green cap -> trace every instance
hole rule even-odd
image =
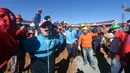
[[[111,28],[113,29],[117,28],[121,28],[120,27],[117,23],[113,23]]]

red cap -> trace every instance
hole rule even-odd
[[[21,15],[19,14],[15,14],[16,19],[22,19]]]

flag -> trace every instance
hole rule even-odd
[[[123,9],[125,10],[123,11],[130,12],[130,8],[125,8],[127,9]]]

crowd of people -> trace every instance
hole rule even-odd
[[[10,11],[6,8],[0,8],[0,46],[2,43],[2,47],[0,47],[0,53],[4,52],[4,54],[0,55],[0,73],[5,73],[3,72],[7,69],[4,67],[8,65],[8,61],[10,61],[11,67],[11,72],[14,73],[22,73],[24,69],[23,61],[26,61],[24,57],[29,56],[31,61],[30,63],[30,67],[31,73],[54,73],[55,71],[55,60],[56,56],[60,54],[60,50],[66,48],[68,52],[68,56],[69,64],[73,62],[75,58],[80,56],[83,57],[84,64],[85,66],[88,62],[90,62],[90,66],[95,70],[96,70],[94,59],[94,55],[96,58],[98,54],[101,53],[103,54],[104,58],[110,58],[111,60],[111,68],[109,72],[107,73],[121,73],[124,69],[125,73],[130,73],[130,43],[129,39],[130,29],[130,24],[129,26],[130,21],[123,23],[123,27],[116,23],[113,23],[112,26],[108,26],[102,25],[104,26],[99,26],[95,25],[92,28],[90,24],[82,24],[78,27],[74,27],[66,22],[62,21],[61,23],[58,22],[52,23],[51,18],[51,16],[45,16],[43,20],[41,17],[42,9],[38,9],[34,18],[33,23],[28,26],[23,25],[22,23],[23,19],[21,15],[19,14],[15,14]],[[9,18],[10,14],[8,14],[8,13],[12,13],[13,18],[14,19],[8,22],[14,21],[12,22],[14,23],[9,23],[10,26],[8,26],[9,28],[3,28],[3,25],[7,27],[6,21],[11,19]],[[11,28],[12,29],[16,29],[15,31],[11,32],[13,30],[8,30]],[[4,37],[2,36],[7,36],[6,35],[10,37]],[[5,52],[10,49],[9,52]],[[11,56],[7,56],[8,53]],[[3,35],[5,34],[3,33],[9,33],[7,34]],[[5,12],[8,10],[8,12]]]

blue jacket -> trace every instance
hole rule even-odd
[[[77,38],[76,37],[77,31],[75,30],[69,31],[71,30],[67,30],[65,31],[66,35],[66,43],[68,44],[72,44],[76,42]]]
[[[41,20],[41,15],[40,14],[36,14],[34,18],[34,22],[36,29],[38,27]]]
[[[64,35],[63,37],[62,33],[59,33],[59,38],[51,35],[49,36],[48,37],[48,38],[41,34],[40,34],[37,36],[31,38],[24,41],[23,42],[23,46],[26,51],[32,53],[31,56],[33,58],[42,57],[46,57],[54,52],[55,52],[56,49],[55,48],[58,44],[62,44],[64,40]]]

